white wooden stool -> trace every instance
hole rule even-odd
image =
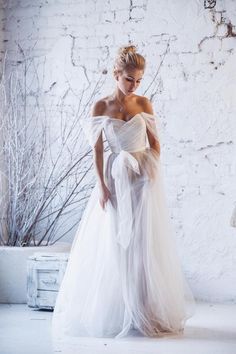
[[[42,309],[53,309],[54,307],[59,288],[65,272],[69,256],[69,253],[45,253],[37,252],[28,258],[27,263],[27,303],[29,307],[37,308]]]

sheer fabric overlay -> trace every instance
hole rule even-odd
[[[183,273],[174,238],[166,203],[160,158],[157,152],[148,145],[147,131],[160,142],[158,118],[154,115],[142,112],[126,121],[106,116],[90,117],[80,123],[91,147],[95,145],[100,135],[104,133],[109,145],[110,151],[104,162],[104,176],[105,182],[111,193],[111,197],[108,201],[105,210],[100,207],[98,182],[94,187],[73,242],[66,271],[57,298],[52,320],[52,328],[54,336],[59,339],[65,336],[124,337],[133,328],[147,336],[160,336],[167,333],[183,333],[185,322],[195,313],[195,300]]]

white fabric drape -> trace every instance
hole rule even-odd
[[[102,132],[105,133],[110,149],[104,165],[104,180],[112,195],[103,211],[98,200],[98,184],[96,183],[85,210],[73,242],[67,269],[61,285],[54,311],[52,325],[54,335],[59,338],[67,336],[123,337],[133,328],[148,336],[158,336],[164,332],[179,333],[183,330],[186,320],[195,313],[195,300],[183,273],[175,242],[165,199],[164,185],[162,179],[160,158],[156,151],[149,146],[147,135],[148,130],[156,140],[160,140],[158,120],[156,116],[143,112],[136,115],[127,122],[106,116],[89,117],[81,123],[89,143],[93,148]]]

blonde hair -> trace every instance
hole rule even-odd
[[[134,45],[130,45],[128,46],[123,46],[119,48],[117,56],[115,60],[113,71],[114,75],[116,75],[120,72],[122,72],[127,69],[132,69],[145,70],[146,63],[145,59],[141,54],[137,53],[137,47]]]

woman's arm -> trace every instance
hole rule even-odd
[[[101,186],[104,184],[103,167],[103,150],[104,150],[103,146],[102,131],[93,149],[93,159],[95,170],[96,172],[99,185]],[[101,101],[97,101],[94,105],[92,109],[92,113],[91,114],[93,117],[102,115],[103,113],[104,107],[104,103]]]
[[[97,175],[97,179],[100,186],[102,186],[104,185],[103,166],[103,146],[102,131],[93,149],[93,159],[95,170]]]
[[[110,196],[110,192],[105,184],[104,180],[103,167],[103,156],[104,148],[103,146],[102,131],[93,149],[93,160],[99,186],[100,192],[100,196],[99,200],[102,207],[104,209],[106,203]],[[104,103],[103,101],[99,101],[97,102],[96,102],[92,109],[92,113],[91,115],[95,117],[96,116],[103,115],[104,109]]]
[[[147,129],[147,134],[150,147],[155,150],[158,154],[159,156],[160,154],[160,144],[159,142],[150,131],[150,130]],[[148,113],[153,115],[154,114],[152,105],[149,99],[145,97],[143,97],[143,108],[144,112]]]

